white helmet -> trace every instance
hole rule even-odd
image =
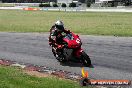
[[[55,22],[56,29],[57,28],[59,31],[63,31],[64,29],[64,25],[62,21],[59,20]]]

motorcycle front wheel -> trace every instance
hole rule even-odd
[[[91,65],[91,61],[89,56],[84,52],[82,52],[81,59],[81,60],[84,65],[85,66],[90,67]]]
[[[60,62],[65,62],[66,60],[64,55],[62,54],[60,53],[62,52],[57,52],[52,48],[53,55],[54,55],[56,59]]]

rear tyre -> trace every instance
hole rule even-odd
[[[90,67],[91,65],[91,61],[89,56],[84,52],[82,52],[82,54],[81,58],[82,62],[84,65],[85,66]]]

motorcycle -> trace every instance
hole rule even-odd
[[[69,60],[74,57],[75,58],[80,62],[84,64],[82,65],[89,66],[87,67],[91,66],[91,62],[90,58],[84,51],[81,47],[82,43],[81,40],[78,35],[77,35],[72,32],[71,33],[63,35],[63,39],[62,37],[63,41],[64,42],[60,45],[56,47],[52,47],[52,51],[54,55],[59,62],[64,62]]]

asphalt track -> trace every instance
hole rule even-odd
[[[132,80],[132,37],[126,37],[102,36],[83,35],[79,36],[81,37],[83,44],[83,46],[82,46],[86,52],[90,57],[92,61],[94,67],[93,68],[85,67],[85,70],[88,70],[89,74],[89,77],[95,79],[127,79]],[[63,64],[60,64],[54,57],[51,51],[51,47],[49,47],[48,42],[48,34],[46,33],[41,34],[39,33],[9,33],[1,32],[0,35],[0,58],[2,58],[8,60],[16,61],[24,63],[31,63],[31,64],[47,66],[52,68],[57,69],[74,72],[77,73],[81,74],[81,67],[84,66],[78,63],[71,62]]]

